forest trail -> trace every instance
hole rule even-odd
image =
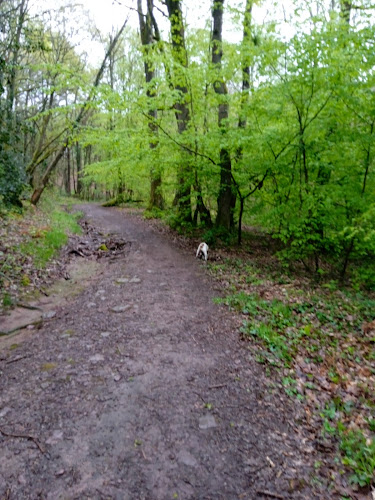
[[[80,206],[90,223],[105,234],[117,234],[131,243],[127,255],[100,264],[88,287],[55,307],[56,315],[45,321],[39,330],[12,338],[13,347],[0,347],[0,499],[113,499],[124,500],[213,499],[317,499],[308,484],[314,463],[311,445],[296,424],[296,408],[279,390],[271,391],[271,382],[241,342],[230,314],[211,300],[217,295],[202,262],[195,260],[193,247],[190,253],[178,249],[171,240],[159,234],[140,218],[121,211],[89,204]]]

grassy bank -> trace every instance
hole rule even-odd
[[[44,281],[57,265],[56,259],[60,250],[67,242],[70,234],[80,233],[81,229],[77,222],[80,214],[70,212],[73,201],[67,199],[50,195],[44,197],[37,208],[26,204],[22,213],[14,212],[3,213],[1,218],[0,239],[0,308],[11,306],[27,294],[41,287]]]

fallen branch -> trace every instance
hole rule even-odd
[[[9,364],[20,361],[21,360],[30,357],[27,355],[23,355],[25,356],[20,356],[10,360],[5,363],[8,364]]]
[[[43,454],[45,454],[46,453],[43,447],[38,441],[35,437],[27,434],[21,434],[9,433],[0,428],[0,433],[7,437],[19,438],[23,439],[27,439],[33,441],[41,452]]]

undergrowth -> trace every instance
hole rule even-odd
[[[45,203],[42,207],[42,211],[47,217],[46,224],[41,226],[37,223],[30,226],[29,237],[20,247],[23,254],[33,257],[34,265],[38,268],[44,268],[47,264],[68,241],[69,234],[79,234],[81,229],[77,222],[78,214],[73,215],[58,208],[55,208],[49,211],[49,204]]]
[[[338,289],[337,283],[328,282],[319,286],[306,280],[299,280],[291,273],[277,273],[263,262],[261,266],[243,256],[239,258],[230,258],[208,264],[210,272],[225,285],[225,296],[215,300],[240,313],[242,317],[241,337],[253,349],[256,361],[266,364],[278,372],[280,377],[280,388],[289,396],[301,400],[325,439],[330,438],[338,443],[337,452],[342,465],[350,472],[348,481],[362,487],[368,487],[375,482],[375,323],[375,298],[370,294],[350,289]]]
[[[21,212],[8,211],[2,215],[2,222],[0,230],[0,309],[11,306],[15,303],[17,298],[32,290],[36,285],[38,273],[42,272],[67,242],[69,234],[80,233],[81,229],[77,222],[80,213],[68,213],[75,200],[57,197],[49,192],[41,201],[37,208],[26,204]]]

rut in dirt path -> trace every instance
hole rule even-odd
[[[194,249],[187,255],[153,230],[141,219],[116,209],[107,209],[94,205],[85,205],[81,208],[92,225],[106,233],[115,233],[131,243],[127,256],[103,264],[94,283],[71,302],[58,308],[56,316],[16,347],[18,361],[11,363],[14,351],[0,351],[1,386],[0,433],[0,498],[29,499],[103,499],[136,500],[199,499],[318,498],[307,485],[314,452],[294,425],[294,408],[280,393],[272,393],[260,367],[252,360],[247,349],[240,343],[230,316],[212,301],[215,293],[202,263],[194,260]]]

